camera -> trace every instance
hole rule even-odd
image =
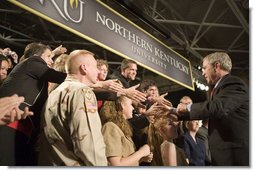
[[[7,55],[5,56],[14,56],[16,53],[13,51],[8,51]]]

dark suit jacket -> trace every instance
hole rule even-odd
[[[232,75],[228,74],[222,78],[215,90],[213,96],[211,100],[200,103],[196,103],[192,104],[190,112],[188,116],[190,120],[203,119],[209,117],[209,145],[211,153],[213,165],[227,165],[225,166],[239,165],[244,166],[249,165],[249,100],[248,89],[241,79]]]
[[[130,81],[125,78],[125,77],[118,72],[115,72],[111,77],[111,79],[118,79],[122,84],[124,88],[128,88],[132,86],[130,86]]]
[[[209,147],[208,142],[209,142],[208,139],[208,130],[203,124],[199,129],[196,135],[196,136],[204,141],[205,148],[206,150],[206,157],[205,161],[206,165],[211,165],[211,156]]]
[[[189,133],[190,132],[186,132],[183,136],[184,140],[184,150],[186,154],[188,159],[189,159],[189,165],[192,166],[205,166],[205,146],[204,141],[197,137],[195,137],[196,139],[196,143],[193,139]]]
[[[31,57],[16,66],[11,72],[3,83],[0,89],[0,97],[10,96],[14,94],[18,94],[20,96],[24,96],[26,104],[23,103],[20,107],[22,110],[25,106],[29,106],[30,110],[34,112],[34,115],[31,117],[11,123],[11,124],[16,123],[17,127],[13,128],[10,124],[6,125],[0,127],[0,165],[34,165],[34,163],[30,163],[32,154],[31,151],[35,142],[37,139],[38,131],[39,133],[40,114],[42,107],[46,100],[48,95],[48,81],[52,82],[59,83],[63,82],[66,76],[66,74],[58,72],[54,70],[49,68],[46,63],[42,58],[35,56],[37,57]]]
[[[15,67],[5,80],[0,88],[0,97],[10,96],[16,94],[20,96],[24,96],[25,100],[25,104],[23,103],[20,107],[22,110],[27,105],[34,113],[33,119],[38,120],[42,106],[43,106],[47,98],[48,94],[48,82],[60,83],[64,81],[66,74],[54,70],[49,68],[44,60],[39,57],[35,56],[27,59],[21,63],[15,66]],[[35,123],[38,124],[40,123]]]

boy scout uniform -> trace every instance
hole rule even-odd
[[[107,166],[107,160],[105,154],[105,146],[101,130],[101,123],[97,108],[97,101],[92,89],[76,80],[69,78],[67,78],[59,87],[50,94],[45,105],[44,114],[42,118],[42,123],[41,146],[39,160],[39,165],[58,165],[77,166],[81,165],[88,166]]]

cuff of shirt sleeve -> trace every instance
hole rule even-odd
[[[191,110],[191,105],[193,104],[188,104],[187,107],[186,107],[188,112],[192,111]]]

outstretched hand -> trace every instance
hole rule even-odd
[[[141,84],[138,84],[136,85],[126,89],[123,89],[122,93],[124,94],[122,95],[125,95],[129,98],[135,101],[135,102],[139,102],[138,103],[146,100],[146,94],[141,92],[137,90],[136,90],[139,86]]]
[[[183,114],[188,112],[187,105],[182,103],[181,103],[179,104],[178,104],[177,108],[177,112],[178,116],[184,115]]]
[[[67,49],[61,45],[59,46],[52,51],[52,56],[57,56],[62,54],[68,51],[67,50]]]
[[[100,81],[96,81],[98,82],[94,84],[90,87],[95,88],[97,88],[111,91],[116,92],[122,91],[122,89],[123,89],[121,84],[119,83],[117,79],[109,79],[111,80]]]
[[[169,106],[172,106],[172,103],[166,99],[165,98],[166,95],[167,97],[168,93],[165,93],[157,97],[153,97],[152,99],[155,103],[156,102],[161,105],[162,104]]]
[[[150,107],[145,113],[146,116],[150,116],[158,114],[158,113],[161,109],[161,107],[162,106],[158,105],[158,103],[155,103],[151,106]]]

